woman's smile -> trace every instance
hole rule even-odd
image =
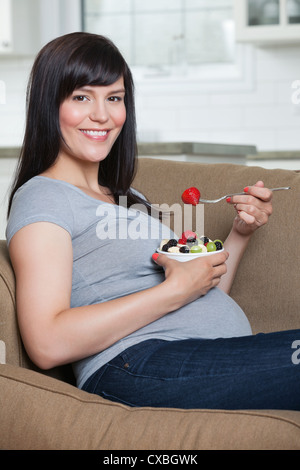
[[[88,138],[94,141],[104,142],[108,136],[110,131],[108,130],[94,130],[80,129],[80,132],[86,136]]]

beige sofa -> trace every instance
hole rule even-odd
[[[131,408],[107,401],[77,389],[74,385],[70,367],[65,367],[45,373],[35,368],[24,351],[18,330],[15,307],[15,284],[5,242],[1,241],[0,248],[0,354],[2,364],[0,368],[0,449],[92,449],[163,450],[240,449],[300,449],[300,412],[265,410],[240,411]],[[268,226],[260,229],[253,238],[239,268],[231,295],[246,312],[255,332],[267,332],[281,329],[300,328],[299,248],[300,226],[299,200],[300,190],[300,173],[292,171],[272,170],[227,164],[216,165],[162,161],[153,159],[141,159],[134,187],[144,192],[153,203],[179,203],[182,191],[193,184],[200,189],[204,197],[211,198],[230,192],[238,191],[262,178],[269,187],[290,185],[293,190],[274,194],[274,212]],[[227,203],[205,206],[205,233],[212,238],[226,238],[235,211]]]

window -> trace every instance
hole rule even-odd
[[[282,22],[284,24],[300,24],[300,0],[287,0],[283,1],[277,0],[248,0],[247,4],[248,14],[248,22],[249,26],[272,25],[278,25]]]
[[[180,67],[205,65],[210,64],[233,64],[236,59],[236,51],[234,34],[233,5],[232,0],[153,0],[149,1],[141,0],[83,0],[83,27],[84,31],[105,35],[113,40],[122,52],[128,63],[132,66],[169,70]]]

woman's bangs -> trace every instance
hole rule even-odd
[[[91,48],[85,50],[83,54],[76,54],[76,57],[71,58],[67,67],[64,83],[69,85],[63,91],[63,99],[70,95],[75,90],[84,86],[107,86],[116,82],[120,77],[124,75],[124,63],[115,51],[107,51],[107,56],[103,50],[97,53]]]

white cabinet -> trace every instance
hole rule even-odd
[[[45,43],[58,36],[74,31],[81,30],[81,0],[0,0],[0,55],[35,55]]]
[[[0,12],[1,10],[0,19],[0,53],[5,53],[11,51],[12,43],[12,23],[11,0],[0,0]]]
[[[236,38],[237,42],[246,42],[260,45],[292,43],[300,43],[300,0],[234,0],[234,5],[236,32]]]
[[[0,0],[0,10],[1,14],[0,19],[0,54],[11,55],[9,54],[20,55],[35,54],[39,48],[40,44],[39,39],[39,23],[40,15],[39,0]]]

